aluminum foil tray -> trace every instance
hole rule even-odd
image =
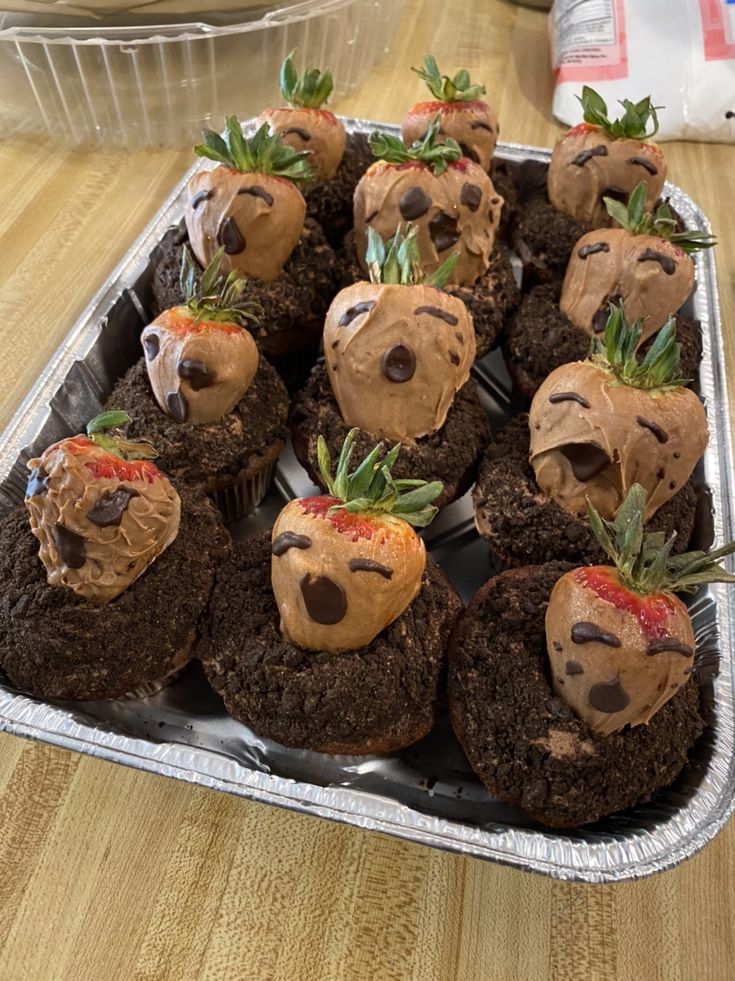
[[[190,666],[176,682],[151,698],[93,703],[46,703],[14,690],[0,678],[0,729],[237,795],[565,879],[618,882],[669,868],[700,849],[723,825],[735,806],[733,593],[717,584],[699,592],[691,605],[698,644],[698,676],[704,690],[710,726],[675,785],[657,794],[654,800],[577,831],[553,832],[536,825],[520,810],[489,797],[471,771],[446,719],[423,741],[395,755],[361,758],[328,756],[286,749],[258,736],[228,717],[197,665]],[[26,482],[25,462],[51,442],[79,430],[97,412],[116,379],[140,356],[139,333],[149,319],[152,274],[161,241],[181,219],[185,185],[199,163],[189,172],[80,317],[4,432],[0,449],[0,515],[22,499]],[[711,440],[699,473],[705,495],[699,537],[720,543],[735,537],[731,435],[713,257],[706,251],[696,257],[698,286],[687,312],[701,321],[704,353],[698,384],[707,406]],[[492,571],[487,547],[475,533],[469,496],[448,507],[428,530],[426,543],[467,600]],[[256,514],[231,528],[238,539],[269,525],[285,500],[310,493],[310,484],[289,449],[282,459],[274,489]],[[512,413],[512,387],[497,353],[476,364],[474,372],[494,428]],[[668,184],[665,191],[688,226],[710,229],[706,217],[683,190]],[[549,151],[508,144],[499,146],[498,157],[512,161],[549,161]],[[347,119],[348,129],[396,131],[395,127]]]

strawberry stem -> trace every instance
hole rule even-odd
[[[658,332],[652,344],[639,363],[637,352],[641,337],[643,320],[639,319],[629,324],[625,316],[623,302],[618,305],[610,304],[608,319],[602,339],[593,337],[590,349],[590,359],[602,368],[610,371],[618,381],[631,387],[647,390],[676,388],[687,384],[687,380],[680,376],[680,346],[676,341],[676,320],[672,316]]]
[[[365,257],[371,282],[379,284],[426,285],[442,288],[446,285],[459,258],[459,252],[452,253],[433,274],[425,275],[420,262],[420,253],[416,239],[418,232],[418,226],[408,222],[405,234],[401,223],[392,237],[386,243],[372,227],[367,227],[367,247]]]
[[[466,69],[461,69],[453,78],[440,74],[435,58],[430,53],[424,56],[423,68],[411,68],[411,70],[424,80],[433,96],[440,101],[451,103],[465,101],[473,101],[486,92],[485,85],[471,84],[469,74]]]
[[[735,541],[711,553],[695,551],[672,556],[671,550],[676,537],[676,531],[666,540],[663,532],[644,533],[643,525],[647,493],[641,485],[633,484],[612,522],[602,518],[588,499],[588,515],[591,529],[600,545],[616,567],[621,580],[627,587],[640,594],[647,595],[663,592],[694,592],[698,585],[713,582],[735,582],[735,576],[718,563],[721,559],[735,552]]]
[[[671,242],[689,254],[706,248],[710,248],[717,244],[716,238],[709,233],[697,230],[676,231],[677,223],[667,202],[662,203],[653,214],[646,212],[645,205],[647,190],[645,182],[641,181],[630,194],[627,205],[609,197],[603,197],[603,201],[610,216],[622,227],[634,235],[652,235]]]
[[[394,479],[391,472],[401,448],[399,443],[384,454],[384,443],[378,443],[351,474],[349,466],[358,429],[354,428],[348,433],[341,450],[335,475],[331,474],[331,460],[326,442],[322,436],[318,436],[317,449],[318,465],[322,479],[330,495],[339,501],[329,512],[344,509],[352,513],[388,513],[404,520],[415,527],[424,527],[431,523],[438,510],[432,503],[443,492],[443,484],[437,481],[431,482],[414,479]]]
[[[663,106],[653,106],[650,95],[637,103],[625,99],[619,102],[625,111],[622,117],[611,121],[608,117],[608,109],[605,101],[593,88],[584,85],[581,97],[577,96],[583,108],[584,121],[602,128],[612,139],[620,139],[625,138],[643,140],[651,139],[659,129],[657,110],[664,108]],[[648,131],[649,121],[653,127]]]
[[[281,67],[279,79],[281,96],[292,108],[319,108],[326,103],[333,90],[333,78],[331,72],[326,69],[322,75],[319,69],[307,69],[301,77],[297,74],[293,61],[297,49],[293,49],[286,58]]]
[[[437,142],[438,133],[441,123],[441,114],[437,112],[422,139],[416,141],[409,147],[398,137],[383,132],[373,132],[369,138],[369,143],[374,156],[379,159],[389,163],[398,164],[414,161],[426,164],[431,167],[435,176],[439,176],[447,170],[449,163],[459,160],[462,155],[461,149],[456,141],[449,136],[444,143]]]
[[[186,301],[186,305],[196,324],[202,321],[219,322],[231,324],[246,328],[249,322],[258,322],[265,312],[259,303],[241,298],[248,283],[240,270],[234,269],[226,276],[218,274],[225,247],[219,248],[199,279],[197,267],[187,246],[183,250],[180,282]]]
[[[203,130],[204,143],[193,147],[197,155],[213,160],[244,173],[258,173],[285,178],[295,183],[311,180],[313,175],[307,160],[309,154],[296,152],[284,144],[278,134],[270,134],[268,124],[263,124],[251,138],[245,138],[240,123],[235,116],[227,116],[225,122],[225,137],[210,129]]]
[[[120,436],[108,435],[108,430],[115,429],[129,424],[132,420],[126,412],[118,410],[109,410],[99,414],[89,421],[86,427],[86,433],[96,445],[108,452],[126,460],[145,459],[155,459],[159,454],[149,442],[130,442],[125,440]]]

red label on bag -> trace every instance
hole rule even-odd
[[[735,8],[727,9],[722,0],[699,0],[700,11],[702,26],[705,61],[711,61],[735,59]]]
[[[552,11],[554,22],[553,34],[556,38],[553,60],[557,82],[579,82],[586,83],[624,78],[628,76],[627,40],[625,26],[624,0],[587,0],[583,6],[571,0],[557,0]]]

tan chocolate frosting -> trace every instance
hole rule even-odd
[[[333,520],[325,512],[334,499],[323,497],[291,501],[281,512],[274,525],[272,536],[272,586],[281,617],[280,631],[289,642],[309,650],[334,652],[357,649],[368,644],[403,612],[419,592],[425,564],[425,548],[422,540],[404,520],[384,514],[380,519],[361,514],[352,516],[340,511]]]
[[[670,595],[670,615],[656,635],[647,638],[636,616],[603,599],[575,575],[584,570],[575,570],[561,577],[553,588],[546,614],[546,638],[554,691],[596,733],[608,735],[628,725],[647,724],[656,713],[690,678],[695,644],[691,622],[683,604]]]
[[[533,399],[529,415],[530,443],[530,462],[541,490],[572,514],[587,514],[587,497],[604,518],[612,519],[633,483],[640,483],[647,492],[646,520],[678,492],[689,479],[709,440],[705,411],[695,392],[682,387],[649,391],[622,384],[610,372],[588,361],[561,365],[546,378]]]
[[[452,252],[459,251],[459,258],[450,279],[451,283],[472,284],[487,270],[494,245],[503,199],[495,190],[490,179],[480,166],[463,157],[437,178],[427,166],[420,164],[391,165],[380,162],[372,166],[360,180],[354,195],[355,246],[360,263],[365,269],[366,229],[368,224],[385,240],[391,237],[400,225],[410,221],[419,227],[417,239],[422,267],[427,274],[433,273]]]
[[[594,230],[582,236],[575,245],[567,266],[560,302],[561,312],[577,327],[591,336],[603,332],[607,321],[609,300],[623,301],[627,320],[646,318],[643,325],[642,342],[655,333],[685,302],[694,288],[694,266],[690,257],[673,243],[653,235],[633,235],[624,228]]]
[[[219,270],[225,274],[237,267],[248,277],[270,282],[278,277],[297,243],[303,229],[306,210],[305,200],[298,189],[287,179],[259,173],[244,173],[225,166],[218,166],[212,170],[198,171],[189,181],[187,198],[184,209],[186,226],[193,252],[202,267],[207,266],[221,245],[225,251]]]
[[[442,143],[451,137],[459,144],[465,157],[480,165],[484,171],[489,172],[494,155],[499,129],[497,114],[486,103],[479,101],[448,103],[436,101],[419,103],[412,107],[402,123],[402,139],[407,146],[423,138],[430,123],[438,111],[442,115],[437,142]]]
[[[308,162],[315,181],[330,180],[335,174],[343,157],[346,139],[345,129],[341,121],[328,110],[321,109],[284,107],[268,109],[261,113],[257,120],[257,126],[267,123],[271,133],[278,133],[281,137],[283,144],[290,147],[297,152],[309,152]]]
[[[554,146],[548,174],[548,196],[555,208],[594,228],[610,227],[613,222],[604,205],[603,197],[626,198],[642,180],[646,185],[646,210],[651,212],[661,194],[667,173],[666,161],[659,147],[655,144],[633,139],[613,139],[600,128],[584,124],[562,135]]]
[[[66,586],[82,597],[98,603],[108,602],[124,591],[175,539],[179,528],[180,498],[167,478],[148,462],[128,464],[101,450],[84,436],[54,445],[28,464],[29,469],[42,468],[44,486],[26,500],[32,532],[40,542],[39,556],[46,569],[48,582],[56,586]],[[109,459],[123,476],[110,475]],[[94,473],[101,460],[102,474]]]
[[[165,311],[143,330],[141,338],[146,358],[146,366],[154,395],[161,409],[178,421],[193,424],[215,422],[230,412],[245,394],[256,373],[259,359],[257,345],[248,331],[234,324],[211,322],[195,323],[186,306]]]
[[[349,427],[355,426],[377,437],[400,441],[417,438],[442,428],[456,392],[467,382],[476,351],[475,335],[471,317],[464,303],[439,289],[423,285],[378,284],[358,282],[341,291],[332,302],[325,321],[324,344],[328,374],[343,419]]]

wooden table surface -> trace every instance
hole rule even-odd
[[[253,978],[301,979],[606,978],[726,979],[735,972],[735,824],[685,865],[649,880],[616,886],[567,884],[276,809],[0,734],[0,979]],[[40,370],[86,304],[192,160],[189,150],[122,154],[72,152],[47,144],[11,139],[0,144],[0,335],[0,426],[4,426]],[[499,110],[503,139],[550,146],[560,128],[552,120],[545,16],[498,0],[408,0],[394,49],[356,94],[335,107],[344,113],[395,121],[422,92],[422,83],[407,70],[431,49],[445,71],[466,67],[488,86],[488,98]],[[709,214],[721,236],[717,259],[724,325],[735,322],[735,238],[728,221],[735,208],[733,147],[670,143],[666,149],[671,179],[682,185]],[[729,366],[735,366],[734,331],[725,340]]]

